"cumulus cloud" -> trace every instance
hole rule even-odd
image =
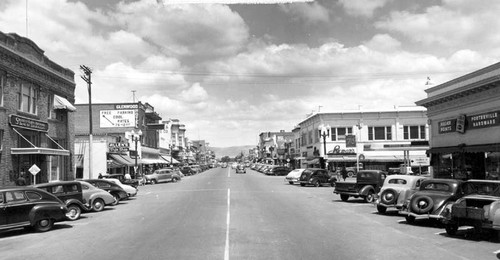
[[[187,89],[182,91],[179,96],[184,101],[191,103],[199,103],[203,101],[206,101],[208,97],[208,93],[207,92],[200,84],[201,83],[194,83],[191,87]]]
[[[313,2],[311,3],[298,3],[281,5],[282,10],[292,15],[292,17],[296,19],[300,19],[308,23],[313,24],[319,22],[327,22],[330,20],[329,15],[329,11],[327,9],[317,2]]]
[[[339,0],[339,3],[343,6],[345,10],[349,15],[356,16],[370,17],[374,15],[374,11],[378,8],[382,7],[388,2],[392,0]]]

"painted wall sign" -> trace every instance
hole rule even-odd
[[[348,149],[341,149],[339,145],[336,145],[333,150],[328,151],[327,155],[355,155],[356,153],[355,149],[350,148]]]
[[[137,114],[137,110],[129,109],[131,110],[100,110],[100,128],[123,127],[135,127],[136,125]]]
[[[456,130],[456,124],[457,120],[455,119],[450,119],[452,120],[447,120],[438,122],[438,130],[439,134],[455,132]]]
[[[16,115],[9,115],[9,122],[11,126],[16,127],[32,130],[36,131],[47,132],[49,127],[48,123],[46,122],[41,121],[23,117]]]

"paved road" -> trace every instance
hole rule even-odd
[[[497,259],[493,253],[500,248],[500,243],[482,240],[471,240],[462,236],[448,237],[443,229],[427,222],[411,225],[405,223],[404,218],[394,213],[383,215],[377,214],[375,206],[353,199],[343,203],[337,195],[332,195],[332,187],[301,187],[283,182],[283,177],[268,176],[249,170],[244,174],[235,174],[234,170],[217,168],[194,176],[190,176],[177,183],[166,183],[141,187],[138,197],[99,213],[86,213],[79,221],[58,223],[52,231],[45,233],[34,233],[17,230],[0,233],[0,259],[225,259],[441,259]]]

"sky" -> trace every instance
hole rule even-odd
[[[180,0],[1,0],[0,5],[0,31],[28,37],[38,45],[49,59],[75,72],[76,104],[88,103],[87,85],[81,78],[80,64],[92,68],[92,103],[117,103],[139,101],[150,104],[163,119],[178,119],[187,127],[186,136],[192,140],[204,139],[213,147],[257,145],[259,133],[280,130],[290,131],[312,113],[360,109],[373,110],[393,108],[397,106],[415,106],[415,102],[427,97],[425,90],[499,61],[500,53],[500,1],[492,0],[340,0],[290,1],[200,0],[195,4]]]

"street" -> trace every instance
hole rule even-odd
[[[267,176],[247,168],[247,174],[236,174],[233,168],[215,168],[193,176],[184,177],[180,182],[141,186],[137,197],[108,208],[99,213],[85,213],[78,221],[56,223],[54,229],[45,233],[26,232],[22,229],[0,232],[0,259],[206,259],[435,259],[496,259],[494,252],[500,249],[500,244],[496,242],[466,238],[461,233],[455,237],[448,237],[444,229],[426,221],[411,225],[406,224],[404,217],[392,212],[382,215],[378,214],[374,205],[363,203],[361,199],[351,199],[347,202],[342,202],[338,195],[333,195],[333,187],[302,187],[298,185],[289,185],[282,176]]]

